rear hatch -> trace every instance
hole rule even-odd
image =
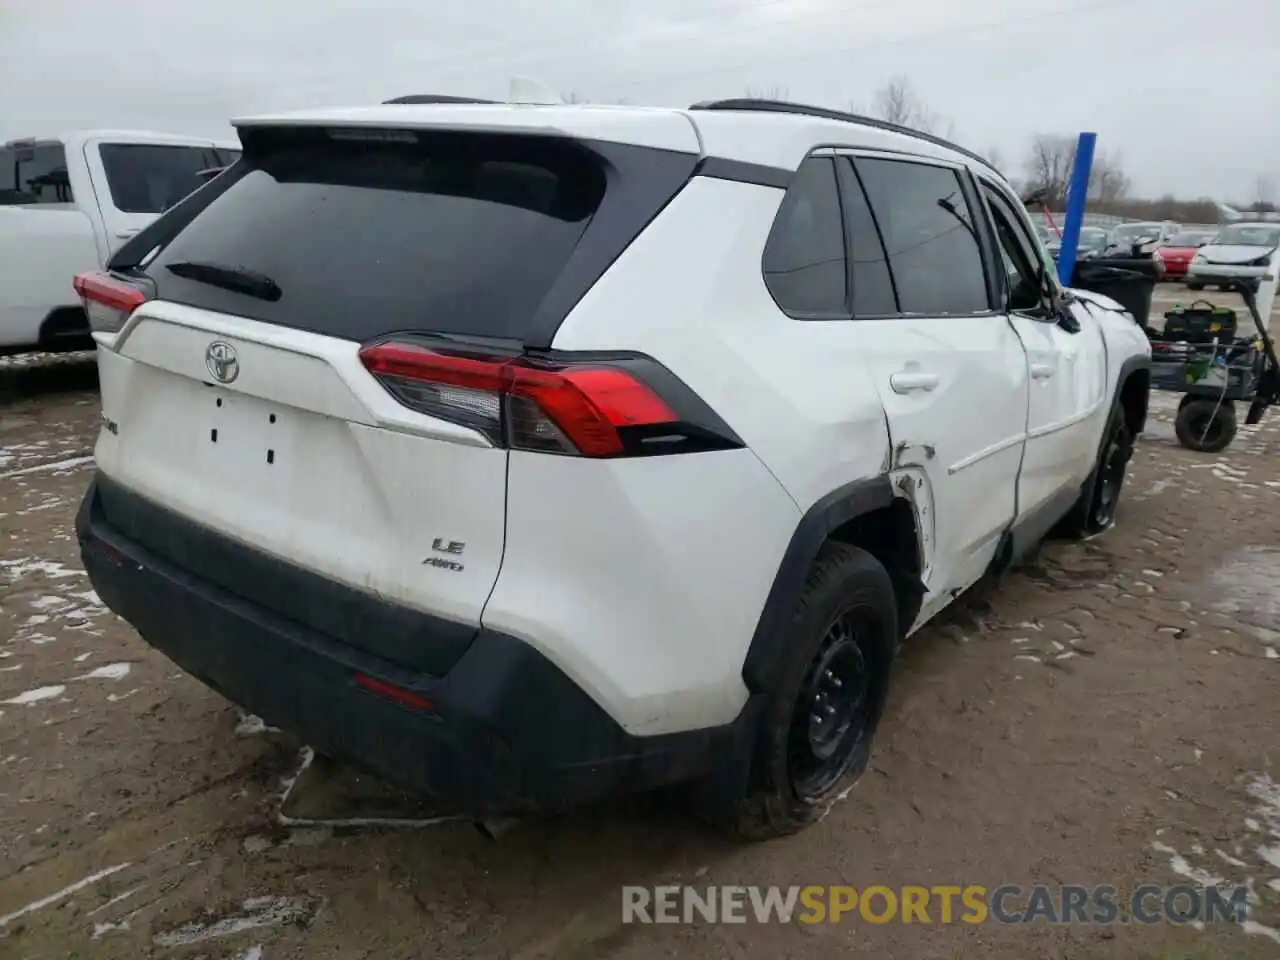
[[[564,136],[503,132],[289,127],[242,132],[247,152],[239,165],[207,189],[223,191],[173,238],[115,269],[150,296],[100,357],[104,425],[96,454],[104,476],[159,506],[281,565],[232,562],[234,553],[174,537],[111,494],[102,499],[107,519],[149,548],[239,596],[412,669],[443,673],[470,641],[499,571],[504,546],[507,452],[495,430],[495,394],[439,381],[426,386],[398,375],[395,349],[369,352],[388,339],[512,357],[555,334],[546,317],[569,308],[591,283],[592,264],[629,222],[632,237],[655,212],[632,203],[616,158]],[[339,616],[299,585],[298,570],[355,595]],[[386,615],[382,607],[423,611],[447,621],[443,639],[424,637],[422,622]],[[667,198],[697,158],[685,158],[666,193]],[[616,235],[591,242],[599,219]]]

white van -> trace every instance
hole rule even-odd
[[[54,352],[94,348],[81,302],[71,287],[76,273],[102,267],[114,250],[205,181],[203,175],[233,162],[240,155],[240,143],[158,133],[118,131],[86,131],[58,137],[15,140],[0,145],[0,355],[37,350]]]

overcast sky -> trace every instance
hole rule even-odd
[[[929,107],[953,121],[956,140],[978,151],[998,149],[1010,174],[1020,176],[1031,135],[1096,130],[1101,150],[1119,151],[1137,192],[1251,201],[1263,176],[1280,185],[1280,4],[1270,0],[763,0],[477,0],[468,4],[435,0],[112,0],[0,0],[0,139],[106,126],[229,135],[228,118],[286,108],[369,103],[406,93],[443,92],[500,98],[512,74],[529,75],[590,99],[676,105],[756,91],[838,108],[870,105],[876,89],[896,74],[906,75]]]

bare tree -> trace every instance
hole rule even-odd
[[[998,171],[1005,173],[1005,159],[1001,150],[997,146],[992,146],[987,149],[983,155],[989,164]]]
[[[626,105],[629,102],[625,99],[597,99],[572,90],[562,94],[563,103],[570,104]]]
[[[909,82],[905,77],[897,76],[877,90],[874,96],[874,109],[879,117],[889,122],[904,126],[910,126],[915,119],[918,111],[916,99]]]
[[[1042,191],[1049,206],[1061,209],[1064,204],[1075,161],[1076,140],[1068,136],[1052,134],[1040,134],[1033,138],[1025,166],[1028,180],[1028,190]],[[1131,183],[1123,169],[1120,154],[1096,153],[1091,168],[1086,200],[1098,212],[1117,212],[1112,209],[1128,196]]]
[[[1123,169],[1120,153],[1095,155],[1090,176],[1088,199],[1099,207],[1100,212],[1110,212],[1110,208],[1127,197],[1130,189],[1130,181]]]
[[[1275,210],[1276,185],[1274,178],[1265,174],[1259,174],[1256,180],[1254,201],[1251,208],[1252,212],[1270,212]]]
[[[883,120],[923,132],[950,137],[954,136],[954,124],[927,106],[906,77],[899,74],[874,92],[872,112]]]
[[[1045,203],[1060,210],[1066,197],[1066,188],[1073,160],[1075,144],[1069,137],[1047,134],[1039,134],[1032,139],[1029,157],[1026,162],[1027,188],[1031,191],[1042,191]]]
[[[777,85],[762,89],[748,87],[745,92],[745,96],[749,99],[759,100],[786,101],[789,95],[789,88]]]

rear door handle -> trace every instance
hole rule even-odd
[[[1033,362],[1030,366],[1030,372],[1033,379],[1046,379],[1052,377],[1056,372],[1055,366],[1051,364],[1042,362]]]
[[[891,389],[897,394],[905,394],[917,391],[931,392],[939,385],[940,379],[937,374],[915,370],[911,370],[892,374],[889,379]]]
[[[135,229],[116,233],[116,237],[119,239],[129,239],[137,235],[140,231]]]

